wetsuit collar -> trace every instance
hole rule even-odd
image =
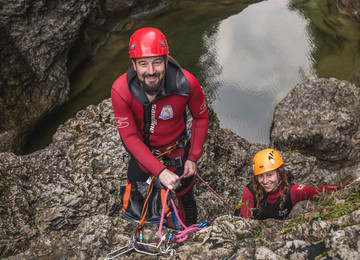
[[[188,82],[185,76],[178,63],[173,59],[169,57],[168,65],[166,69],[165,80],[164,88],[162,92],[158,94],[155,100],[163,96],[176,95],[188,96],[190,92],[190,87]],[[148,105],[149,103],[145,93],[141,86],[138,78],[136,72],[132,66],[127,73],[127,80],[130,93],[141,103],[144,105]]]

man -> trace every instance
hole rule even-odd
[[[193,75],[181,68],[177,62],[168,55],[169,51],[166,39],[162,32],[154,28],[143,28],[138,30],[131,36],[129,44],[129,55],[132,60],[133,67],[115,81],[112,88],[111,96],[117,127],[123,142],[131,155],[128,171],[128,182],[145,181],[149,178],[149,174],[155,175],[165,187],[176,192],[180,218],[187,227],[197,222],[197,212],[193,189],[196,170],[196,162],[200,159],[208,127],[208,115],[203,92],[200,85]],[[180,147],[163,157],[162,163],[155,157],[177,142],[184,143],[184,147]],[[186,106],[190,108],[193,118],[190,141],[186,142],[189,138],[186,127]],[[184,178],[179,179],[184,173]]]

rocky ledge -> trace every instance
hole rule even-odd
[[[0,179],[0,256],[10,259],[102,259],[112,250],[127,244],[130,235],[136,225],[123,219],[119,215],[122,206],[119,196],[120,186],[126,184],[126,172],[128,155],[121,143],[114,120],[111,103],[109,99],[96,106],[90,106],[58,128],[50,146],[27,156],[17,156],[12,153],[0,153]],[[300,82],[276,107],[271,135],[271,146],[279,149],[294,183],[316,185],[335,183],[360,176],[359,151],[360,92],[358,88],[347,82],[334,79],[317,79]],[[203,184],[197,179],[195,189],[199,212],[199,221],[212,222],[210,226],[189,237],[184,243],[176,246],[176,253],[172,258],[181,259],[296,259],[360,259],[360,214],[359,205],[351,212],[333,221],[314,220],[293,224],[294,217],[306,209],[307,205],[300,205],[300,209],[293,211],[291,218],[285,221],[268,220],[264,221],[249,220],[233,217],[231,211]],[[217,118],[210,106],[210,125],[203,156],[199,163],[199,175],[231,205],[235,206],[239,200],[243,189],[252,174],[251,159],[258,150],[265,148],[265,144],[250,143],[227,129],[221,129]],[[156,226],[146,226],[144,237],[153,243],[157,237]],[[123,259],[153,259],[154,257],[133,253]]]

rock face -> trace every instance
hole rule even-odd
[[[66,100],[69,88],[66,65],[66,54],[77,35],[81,25],[94,8],[97,1],[74,0],[70,1],[36,1],[32,0],[16,1],[10,1],[2,0],[0,12],[0,28],[2,37],[0,42],[1,54],[1,69],[2,73],[0,82],[1,100],[0,110],[2,117],[0,128],[0,151],[14,151],[19,152],[29,129],[40,117],[53,108]]]
[[[3,256],[13,255],[19,252],[18,247],[28,248],[34,246],[42,251],[55,250],[48,256],[65,255],[70,257],[87,259],[88,255],[82,255],[75,249],[71,247],[67,254],[64,248],[59,251],[56,244],[51,244],[51,249],[46,246],[44,240],[50,233],[57,234],[62,233],[61,240],[69,246],[78,246],[63,239],[72,239],[73,233],[82,222],[87,223],[90,218],[104,218],[111,222],[125,223],[118,216],[121,207],[119,195],[119,187],[126,184],[127,154],[121,143],[114,119],[110,100],[106,100],[97,106],[89,106],[87,110],[78,112],[75,118],[68,121],[59,128],[53,139],[53,143],[45,149],[26,156],[15,156],[14,154],[4,153],[0,155],[1,174],[4,179],[1,188],[1,197],[5,199],[1,206],[1,214],[12,216],[11,218],[1,218],[1,226],[8,227],[1,232],[0,251]],[[219,130],[219,124],[215,114],[211,112],[211,124],[204,156],[198,170],[211,186],[217,187],[217,191],[232,205],[236,204],[241,192],[237,184],[246,181],[247,177],[241,176],[240,172],[249,172],[250,168],[248,163],[251,159],[251,151],[255,152],[258,148],[227,130]],[[196,192],[199,196],[199,215],[206,219],[212,220],[226,210],[216,199],[208,201],[209,196],[213,196],[204,185],[198,184]],[[96,255],[106,252],[112,244],[107,237],[109,234],[104,233],[105,247],[96,249],[90,253]],[[38,257],[40,252],[31,251],[30,257]],[[39,241],[33,245],[27,244],[35,240]],[[218,177],[222,172],[226,172],[226,176]],[[214,163],[213,158],[217,158],[217,164]],[[225,143],[221,147],[218,143]]]
[[[300,83],[278,104],[274,114],[273,129],[271,136],[271,144],[281,150],[296,149],[303,153],[314,156],[320,160],[331,162],[336,162],[336,164],[352,165],[360,162],[360,90],[356,86],[344,81],[340,81],[336,79],[318,79],[313,81],[307,80]]]
[[[1,69],[0,90],[0,112],[1,116],[0,127],[0,152],[14,152],[20,154],[29,132],[36,122],[55,107],[63,103],[68,98],[69,86],[68,74],[83,60],[89,57],[91,53],[97,46],[108,29],[104,24],[106,20],[118,15],[125,18],[137,13],[162,5],[168,1],[160,0],[131,1],[121,0],[116,1],[108,0],[52,0],[48,1],[28,0],[17,1],[11,0],[0,0],[0,31],[1,35],[0,44],[1,55],[0,64]],[[67,57],[71,47],[75,48],[71,54],[73,58],[68,62]],[[102,30],[101,36],[91,33],[97,30]],[[93,37],[92,41],[86,40],[89,35]],[[82,44],[81,48],[73,45]]]
[[[358,19],[360,19],[360,1],[356,0],[337,0],[339,4],[340,7],[343,8],[355,18]]]
[[[119,215],[122,206],[119,196],[120,186],[126,184],[126,173],[128,156],[120,140],[115,123],[109,98],[96,106],[90,106],[59,127],[51,145],[44,149],[26,156],[17,156],[11,153],[0,153],[0,170],[1,174],[0,189],[0,256],[10,259],[93,259],[104,258],[109,251],[127,245],[129,237],[136,225],[123,219]],[[186,242],[175,247],[177,259],[250,259],[275,259],[290,258],[311,259],[324,253],[324,257],[344,259],[359,258],[360,247],[359,243],[360,211],[356,211],[335,221],[317,221],[289,227],[289,220],[285,221],[268,220],[264,221],[246,220],[230,216],[232,212],[202,183],[197,179],[195,186],[195,191],[199,213],[199,222],[206,221],[213,225],[191,236]],[[209,130],[198,172],[207,183],[231,205],[235,206],[240,199],[243,188],[249,181],[252,174],[251,160],[254,154],[261,149],[266,148],[264,144],[250,143],[226,129],[219,128],[219,122],[213,110],[209,107],[210,117]],[[321,158],[316,157],[318,153],[311,155],[286,149],[279,151],[286,163],[286,168],[293,177],[295,183],[314,185],[336,182],[344,176],[360,176],[360,166],[354,160],[352,166],[342,167],[326,168],[319,162],[331,157],[322,157],[327,153],[321,150]],[[347,95],[348,89],[334,80],[308,80],[308,93],[297,87],[288,96],[299,96],[297,90],[305,103],[314,89],[309,86],[318,86],[320,93],[333,93],[335,87],[339,96]],[[157,242],[157,225],[146,226],[144,236],[150,242]],[[313,117],[332,119],[332,112],[325,105],[323,110],[313,110]],[[273,132],[279,132],[278,127],[290,120],[275,116]],[[138,254],[130,254],[123,259],[153,259],[154,257]],[[319,104],[326,104],[328,95],[320,95],[317,100]],[[275,111],[275,115],[284,109],[287,103],[282,101]],[[295,114],[305,114],[306,108],[298,107]],[[355,103],[351,103],[348,108],[352,111]],[[349,149],[355,149],[350,144]]]

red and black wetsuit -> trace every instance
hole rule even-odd
[[[338,185],[325,185],[317,187],[304,186],[300,184],[290,185],[286,197],[284,205],[282,209],[280,209],[280,197],[284,192],[279,188],[274,191],[268,193],[262,203],[262,211],[259,215],[257,210],[253,210],[251,215],[251,209],[256,208],[257,202],[256,198],[256,194],[250,182],[245,188],[242,197],[241,202],[246,205],[239,205],[235,211],[235,215],[245,218],[253,219],[252,218],[261,220],[269,218],[281,219],[285,219],[289,215],[292,208],[299,201],[312,199],[322,191],[333,191],[338,189],[342,186]]]
[[[152,151],[157,150],[163,152],[177,141],[178,137],[182,135],[186,130],[186,105],[190,108],[193,118],[191,133],[191,139],[186,148],[177,149],[167,155],[169,159],[182,158],[183,163],[188,159],[195,162],[199,160],[202,154],[203,145],[206,137],[208,126],[208,116],[206,104],[203,92],[201,86],[192,74],[181,68],[176,61],[169,57],[169,61],[166,69],[164,89],[150,104],[144,91],[141,86],[136,73],[133,68],[118,78],[113,85],[111,93],[112,103],[117,127],[123,142],[127,149],[132,155],[128,171],[128,181],[131,183],[135,181],[146,181],[150,172],[157,177],[166,167],[153,155]],[[192,191],[192,186],[194,178],[182,178],[181,185],[176,191],[177,195],[180,199]],[[183,174],[183,166],[169,165],[168,168],[180,176]],[[182,204],[178,207],[181,215],[182,213]]]

